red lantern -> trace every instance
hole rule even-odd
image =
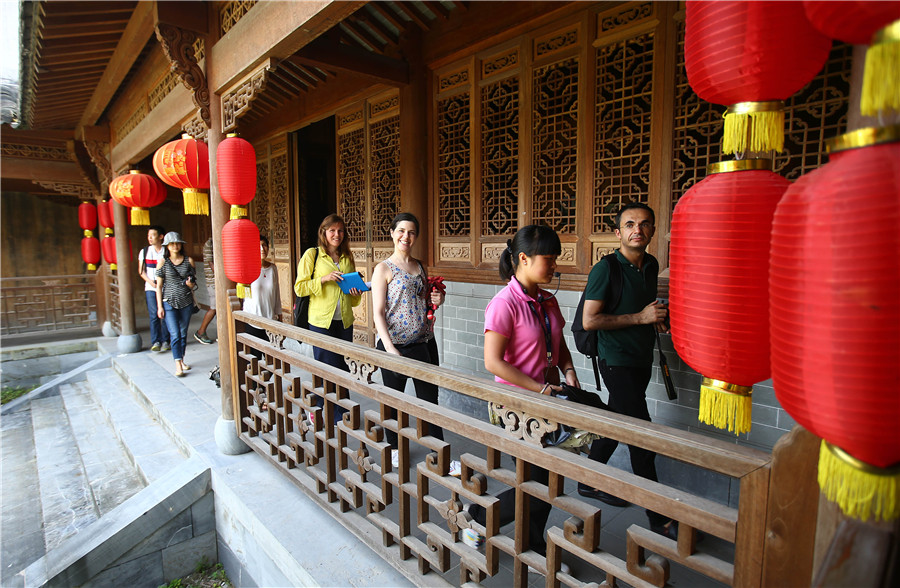
[[[250,295],[250,284],[259,277],[261,270],[261,263],[259,249],[260,234],[257,225],[248,219],[235,219],[226,223],[222,230],[222,238],[223,258],[225,273],[229,280],[236,282],[237,286],[237,296],[243,298]]]
[[[103,200],[97,206],[98,210],[99,222],[104,229],[105,234],[109,235],[113,235],[114,221],[113,219],[112,200]]]
[[[83,260],[87,265],[87,270],[92,271],[97,270],[97,266],[100,262],[100,244],[97,238],[91,237],[83,237],[81,245],[82,255]]]
[[[723,149],[725,153],[745,152],[748,148],[751,152],[781,151],[783,147],[783,101],[802,88],[820,71],[827,59],[831,48],[831,41],[808,23],[801,3],[772,1],[751,2],[723,1],[711,2],[690,0],[686,3],[685,62],[689,83],[700,98],[716,104],[729,105],[725,118]],[[747,142],[749,124],[751,138]]]
[[[883,0],[878,1],[864,0],[804,0],[803,3],[806,16],[816,29],[826,36],[851,44],[869,44],[875,32],[895,20],[900,19],[900,2]]]
[[[759,235],[769,234],[775,207],[790,182],[771,171],[771,160],[753,160],[723,162],[710,166],[710,175],[694,186],[681,198],[673,213],[670,253],[670,299],[672,340],[679,357],[705,377],[700,392],[700,421],[738,433],[750,431],[752,385],[768,378],[770,373],[768,327],[761,318],[768,312],[768,251],[759,245]]]
[[[216,164],[219,193],[222,199],[231,205],[230,219],[235,219],[247,217],[247,210],[246,205],[254,198],[256,189],[256,158],[255,151],[249,142],[236,136],[236,134],[230,134],[218,146],[216,154]]]
[[[210,177],[208,147],[205,143],[195,140],[188,135],[183,135],[181,139],[167,143],[157,150],[153,158],[153,167],[159,177],[167,184],[182,190],[184,198],[184,214],[199,215],[209,215],[209,208],[207,194],[210,187]]]
[[[149,213],[148,208],[159,205],[165,200],[166,194],[165,186],[156,178],[148,174],[144,174],[137,170],[131,170],[129,174],[116,178],[110,185],[110,191],[113,198],[122,205],[131,207],[131,225],[149,225]]]
[[[93,237],[93,231],[97,225],[97,208],[92,202],[82,202],[78,207],[79,226],[83,229],[85,237]]]
[[[900,517],[900,345],[900,167],[900,125],[881,129],[863,129],[834,139],[830,163],[800,179],[783,197],[774,216],[771,249],[770,292],[771,363],[774,386],[779,402],[798,423],[824,439],[819,462],[819,483],[825,495],[851,517],[892,520]],[[872,237],[870,249],[857,247],[866,237]]]
[[[103,257],[110,266],[111,271],[117,271],[117,265],[116,242],[115,237],[111,236],[108,236],[100,241]]]

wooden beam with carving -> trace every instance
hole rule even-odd
[[[99,82],[94,88],[92,95],[81,117],[79,127],[93,125],[101,116],[133,65],[135,60],[140,56],[142,49],[153,33],[153,25],[152,12],[153,2],[138,2],[122,36]]]
[[[191,91],[194,104],[199,110],[200,116],[208,128],[210,124],[209,108],[210,96],[206,78],[195,57],[194,43],[198,36],[192,31],[168,24],[158,23],[156,27],[156,35],[162,46],[164,53],[171,63],[173,68],[186,88]]]
[[[225,93],[222,97],[222,132],[226,133],[236,128],[238,119],[249,110],[254,99],[265,90],[270,73],[275,64],[271,60],[267,60],[263,65],[235,87]]]
[[[377,83],[383,83],[395,86],[401,86],[409,83],[409,67],[407,62],[373,53],[334,42],[326,39],[321,38],[308,45],[300,52],[290,58],[298,63],[312,65],[325,69],[331,69],[369,79]]]

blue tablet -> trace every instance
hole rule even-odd
[[[343,280],[338,282],[340,287],[345,294],[348,294],[352,288],[356,288],[362,292],[370,290],[370,287],[363,281],[359,272],[354,272],[343,274]]]

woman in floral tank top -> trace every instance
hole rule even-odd
[[[432,292],[428,289],[427,276],[422,263],[410,255],[419,231],[419,223],[416,217],[410,213],[399,213],[390,224],[390,232],[394,245],[394,251],[390,257],[377,265],[373,273],[372,286],[374,321],[378,336],[377,349],[435,365],[439,364],[438,352],[433,332],[433,322],[426,318],[429,302],[437,307],[444,302],[444,293]],[[438,404],[438,387],[430,383],[413,379],[417,397],[432,403]],[[386,386],[402,392],[405,388],[408,376],[382,369],[383,382]],[[429,424],[429,435],[443,440],[443,430],[439,427]],[[387,430],[386,437],[392,447],[397,448],[397,434]],[[451,463],[451,474],[458,475],[459,465],[455,461]]]

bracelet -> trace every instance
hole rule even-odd
[[[569,368],[565,368],[563,372],[564,374],[568,372],[569,371],[575,371],[575,368],[573,367],[567,367]]]
[[[545,383],[543,387],[541,389],[539,393],[543,395],[546,390],[550,385],[549,382],[547,383]]]

